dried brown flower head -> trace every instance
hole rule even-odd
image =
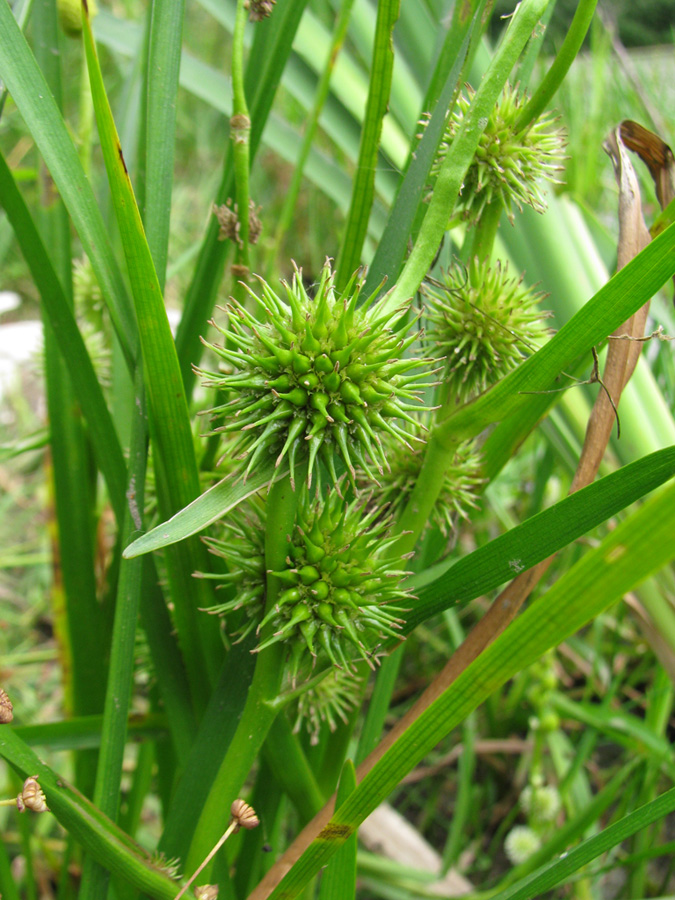
[[[22,791],[17,798],[17,807],[20,813],[28,808],[36,812],[44,812],[49,810],[44,793],[40,787],[38,781],[39,776],[31,776],[25,780]]]
[[[259,825],[259,820],[251,806],[241,799],[236,799],[231,806],[231,814],[237,825],[237,828],[241,827],[248,830],[251,830]]]
[[[0,724],[7,724],[13,721],[13,706],[8,695],[4,690],[0,688]]]
[[[276,1],[277,0],[250,0],[247,4],[249,11],[249,17],[251,21],[260,21],[270,16]]]

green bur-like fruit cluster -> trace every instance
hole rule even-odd
[[[299,270],[295,272],[291,285],[284,283],[286,298],[282,299],[261,279],[262,298],[249,291],[263,322],[233,299],[228,309],[230,317],[227,329],[214,324],[226,339],[223,346],[208,345],[231,367],[225,374],[201,371],[207,385],[229,393],[230,402],[209,411],[214,418],[225,420],[215,431],[240,432],[233,451],[248,457],[246,473],[273,455],[277,467],[287,458],[293,480],[296,465],[307,463],[309,485],[320,458],[334,484],[338,483],[334,456],[342,457],[353,483],[356,464],[362,467],[373,480],[372,463],[381,473],[388,463],[377,432],[385,432],[405,442],[410,436],[396,421],[401,420],[417,425],[409,412],[421,409],[419,380],[426,375],[412,371],[431,361],[401,357],[419,335],[406,336],[409,327],[407,306],[392,313],[383,312],[380,302],[371,305],[372,298],[359,304],[362,282],[355,274],[341,295],[336,292],[330,264],[327,260],[314,299],[307,296]]]
[[[282,587],[275,605],[264,614],[266,573],[255,534],[264,534],[263,515],[260,520],[250,520],[245,529],[238,525],[226,524],[227,536],[217,544],[217,552],[229,561],[234,579],[245,574],[245,590],[238,590],[236,599],[208,611],[225,614],[246,607],[245,629],[247,634],[254,626],[263,637],[255,652],[278,642],[287,643],[290,653],[290,669],[293,680],[309,658],[313,666],[319,656],[332,665],[349,670],[358,656],[373,666],[379,645],[388,638],[401,638],[399,631],[403,622],[399,601],[410,599],[410,593],[400,588],[401,581],[408,573],[400,569],[400,559],[386,556],[387,550],[396,538],[387,536],[388,521],[373,524],[380,510],[365,511],[365,500],[348,502],[335,490],[329,491],[325,499],[310,500],[308,488],[302,487],[294,532],[289,537],[287,564],[282,570],[269,573],[280,579]],[[242,561],[248,558],[258,567],[258,575],[245,568]]]
[[[542,296],[523,284],[523,278],[509,277],[508,266],[498,263],[490,269],[474,257],[468,267],[453,266],[444,276],[444,282],[425,283],[422,289],[427,300],[425,307],[428,336],[437,343],[439,355],[445,357],[444,380],[451,395],[464,402],[489,387],[522,362],[528,351],[534,351],[546,339],[548,332],[541,320],[550,314],[541,312],[537,305]]]
[[[258,650],[282,640],[291,644],[291,671],[297,672],[307,651],[314,657],[322,650],[334,666],[349,668],[356,653],[370,664],[380,643],[390,637],[397,638],[403,620],[399,617],[402,610],[395,603],[410,596],[398,586],[407,573],[397,568],[401,564],[398,559],[385,556],[386,550],[397,538],[386,536],[387,522],[374,526],[375,512],[365,513],[363,501],[347,502],[334,490],[320,503],[301,502],[296,520],[296,529],[289,546],[288,568],[272,573],[288,586],[279,596],[277,604],[264,616],[260,628],[270,623],[272,634],[259,645]]]
[[[513,206],[521,210],[524,205],[532,206],[538,213],[547,209],[540,182],[560,183],[556,175],[563,170],[565,139],[564,132],[555,125],[555,120],[548,112],[524,129],[519,127],[520,117],[527,101],[527,95],[519,95],[517,89],[507,84],[488,119],[473,160],[464,180],[456,211],[473,222],[477,221],[488,204],[500,201],[513,222]],[[470,110],[475,92],[467,85],[467,95],[460,95],[455,109],[448,119],[444,136],[431,171],[432,178],[437,175],[460,127]]]

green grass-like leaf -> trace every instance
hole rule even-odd
[[[366,236],[374,192],[375,173],[378,157],[383,118],[387,110],[392,77],[394,57],[392,39],[392,32],[399,14],[400,0],[382,0],[378,5],[378,11],[368,97],[362,129],[356,173],[354,180],[349,214],[336,268],[336,285],[339,290],[343,289],[351,275],[360,266],[363,244]]]
[[[175,346],[163,303],[160,287],[103,83],[89,20],[85,15],[83,32],[93,100],[110,188],[127,262],[138,324],[150,418],[150,424],[160,509],[164,515],[171,514],[192,501],[199,494],[199,481],[186,398]],[[207,588],[194,586],[190,574],[200,567],[205,555],[201,547],[190,544],[168,558],[176,624],[195,696],[201,696],[204,704],[208,682],[209,657],[205,657],[204,637],[218,637],[203,616],[198,625],[196,608],[190,600],[190,594]],[[206,596],[201,605],[209,605]]]
[[[641,498],[675,474],[675,446],[642,458],[567,497],[558,503],[536,515],[458,561],[436,579],[432,574],[446,568],[443,563],[411,580],[418,597],[404,627],[406,633],[435,614],[455,604],[461,604],[490,591],[514,577],[518,572],[529,569]]]
[[[94,270],[118,337],[125,351],[130,366],[136,354],[138,341],[132,306],[123,280],[112,251],[109,236],[91,187],[85,175],[72,140],[50,90],[20,30],[8,4],[4,3],[0,5],[0,32],[3,36],[0,46],[0,78],[5,82],[41,153],[71,217]]]
[[[262,466],[246,480],[229,477],[219,482],[166,522],[136,540],[125,549],[124,554],[126,559],[162,548],[196,534],[225,515],[247,498],[268,484],[274,478],[283,477],[284,472],[275,471],[274,463],[270,462],[267,466]]]

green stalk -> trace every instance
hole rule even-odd
[[[230,121],[230,135],[233,151],[235,190],[239,227],[236,255],[237,265],[249,269],[249,241],[250,227],[249,216],[250,194],[249,181],[250,159],[250,138],[251,122],[244,87],[244,34],[248,16],[248,5],[246,0],[238,0],[233,35],[232,58],[232,87],[233,91],[232,114]],[[237,283],[245,274],[240,271],[235,281],[234,291],[238,294],[241,290]]]
[[[664,736],[672,709],[674,693],[673,685],[669,676],[659,665],[655,672],[648,703],[646,724],[653,733]],[[653,829],[644,829],[636,834],[633,843],[632,852],[641,860],[632,872],[629,881],[629,896],[647,896],[647,860],[645,854],[658,838]],[[651,757],[647,762],[637,802],[642,805],[653,800],[657,794],[658,783],[661,773],[661,765]]]
[[[298,739],[292,730],[286,714],[282,713],[274,719],[262,750],[263,757],[276,781],[289,797],[296,808],[302,825],[306,824],[318,811],[323,805],[325,799],[319,787]]]
[[[494,243],[503,209],[503,203],[496,201],[487,205],[480,218],[474,230],[470,246],[469,261],[475,257],[486,266],[490,263]]]
[[[367,104],[362,125],[358,159],[347,222],[337,261],[335,282],[337,290],[343,290],[352,274],[359,266],[374,197],[375,176],[384,116],[388,108],[394,59],[392,32],[398,18],[401,0],[381,0],[377,5],[377,15]]]
[[[100,750],[93,799],[100,810],[114,822],[118,819],[123,758],[127,737],[127,719],[130,707],[133,684],[135,638],[142,584],[143,560],[138,558],[131,560],[122,560],[117,593]],[[144,504],[144,487],[147,451],[147,434],[143,388],[142,370],[139,366],[136,381],[137,392],[130,450],[128,501],[124,525],[125,543],[143,526],[141,517]],[[105,896],[110,873],[89,856],[85,860],[80,895],[83,900],[92,900]]]
[[[286,191],[283,207],[279,215],[273,240],[268,251],[264,271],[269,272],[278,254],[283,239],[290,227],[302,181],[305,165],[313,144],[321,113],[329,92],[331,79],[340,50],[344,41],[354,0],[343,0],[327,59],[317,87],[313,107],[306,124],[302,144],[293,171],[291,181]]]
[[[281,641],[260,652],[246,702],[236,731],[214,780],[195,831],[185,865],[185,873],[193,872],[205,857],[223,832],[228,822],[230,805],[238,796],[252,765],[259,753],[279,709],[271,703],[278,695],[281,685],[287,648]],[[267,501],[265,561],[268,572],[266,610],[272,609],[283,586],[278,578],[270,573],[283,568],[288,550],[288,538],[294,526],[298,495],[291,488],[290,477],[286,475],[274,483],[270,489]],[[206,883],[213,864],[209,864],[199,878]],[[260,639],[266,639],[264,629]],[[298,479],[299,483],[305,479],[302,475]]]
[[[413,297],[431,266],[446,229],[449,218],[491,112],[510,73],[547,4],[547,0],[525,0],[518,7],[506,34],[491,63],[475,96],[470,110],[459,129],[438,176],[432,198],[413,249],[395,287],[388,294],[387,309],[395,310]]]
[[[561,47],[550,69],[537,90],[523,110],[517,126],[519,130],[523,130],[538,118],[555,94],[580,50],[592,20],[598,0],[580,0],[572,22]]]

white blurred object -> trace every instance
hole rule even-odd
[[[40,321],[28,321],[0,324],[0,401],[18,377],[21,368],[29,363],[41,346],[42,342],[42,325]]]
[[[12,291],[0,291],[0,315],[4,313],[9,312],[19,307],[21,300],[20,295]]]
[[[441,876],[442,862],[441,856],[401,814],[388,804],[383,803],[359,826],[359,838],[368,850],[395,861],[402,865],[438,874],[438,882],[425,884],[426,895],[437,895],[443,898],[460,897],[473,891],[473,885],[459,873],[451,869],[445,876]]]

